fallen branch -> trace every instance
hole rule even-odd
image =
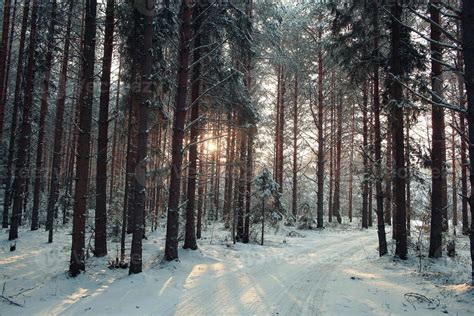
[[[14,305],[20,307],[24,307],[20,304],[15,302],[7,297],[3,295],[0,295],[0,298],[8,302],[9,304]]]
[[[422,304],[422,303],[426,303],[427,304],[427,308],[431,309],[435,309],[440,305],[440,301],[439,300],[435,298],[431,299],[421,294],[417,293],[405,293],[404,296],[405,298],[413,307],[416,311],[415,303]]]
[[[9,296],[11,297],[15,297],[21,294],[25,293],[43,285],[45,284],[43,283],[41,283],[33,287],[25,289],[21,291],[16,294],[12,295]]]

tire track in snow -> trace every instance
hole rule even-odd
[[[183,292],[178,304],[167,310],[164,314],[171,314],[175,313],[179,315],[191,314],[195,315],[246,314],[268,315],[273,314],[308,315],[321,314],[324,294],[326,286],[332,275],[343,263],[361,251],[362,247],[374,240],[369,236],[351,232],[346,236],[342,235],[336,236],[336,243],[334,238],[323,239],[320,243],[312,238],[298,240],[302,244],[294,245],[296,252],[290,247],[282,248],[282,255],[272,256],[254,266],[244,266],[239,269],[233,269],[231,260],[227,260],[224,264],[224,274],[216,278],[200,276],[192,281],[196,284]],[[281,260],[286,256],[291,256],[295,258],[296,263],[291,260]],[[204,300],[205,304],[198,304]],[[213,270],[208,267],[207,271]]]

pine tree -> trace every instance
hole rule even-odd
[[[465,66],[464,76],[466,89],[467,103],[467,117],[469,133],[469,151],[470,157],[469,162],[470,170],[474,170],[474,100],[474,40],[472,36],[474,32],[474,25],[472,22],[474,18],[474,3],[471,1],[464,1],[462,5],[461,17],[463,46],[463,51]],[[474,220],[472,220],[474,213],[474,177],[470,177],[471,190],[470,194],[471,198],[469,200],[471,213],[470,236],[470,249],[472,268],[472,285],[474,285]]]
[[[59,78],[58,91],[56,101],[56,109],[54,131],[53,156],[52,161],[50,181],[50,189],[47,206],[47,227],[49,227],[49,232],[48,241],[50,244],[53,240],[53,216],[59,194],[59,189],[60,181],[62,152],[63,128],[64,115],[66,95],[66,87],[68,72],[68,65],[70,50],[71,39],[70,38],[72,25],[72,13],[75,6],[75,0],[69,0],[68,11],[68,15],[63,53]],[[66,221],[64,217],[62,221]]]
[[[9,220],[9,209],[11,204],[12,194],[12,181],[13,167],[15,152],[15,138],[17,131],[18,115],[20,104],[22,82],[23,78],[22,75],[25,39],[26,35],[30,5],[30,1],[25,0],[22,16],[22,21],[20,35],[18,53],[18,59],[16,72],[14,96],[13,107],[13,114],[11,120],[9,140],[9,146],[6,170],[6,182],[4,194],[4,199],[2,223],[2,228],[8,228]]]
[[[201,49],[202,44],[201,39],[203,30],[201,28],[203,17],[200,13],[207,8],[203,4],[199,3],[194,6],[193,14],[196,18],[193,24],[194,35],[193,66],[192,70],[191,105],[191,124],[189,152],[189,163],[187,187],[186,216],[186,223],[184,249],[197,250],[195,222],[195,200],[197,173],[198,144],[199,130],[200,125],[199,119],[199,115],[201,83]]]
[[[4,117],[5,107],[4,96],[6,83],[6,79],[5,72],[6,74],[7,53],[10,48],[8,46],[8,42],[10,23],[11,0],[5,0],[3,7],[3,17],[2,36],[0,45],[0,103],[0,143],[2,142],[3,136]]]
[[[25,174],[28,164],[27,165],[28,148],[31,131],[30,125],[32,102],[33,104],[34,75],[33,71],[34,63],[34,53],[36,45],[38,4],[37,0],[32,0],[32,9],[29,44],[30,48],[28,52],[27,72],[26,76],[24,101],[21,126],[17,149],[18,153],[15,169],[15,174],[13,184],[13,204],[11,221],[11,225],[9,233],[9,240],[13,240],[18,238],[18,227],[21,223],[22,209],[25,189],[27,186],[27,178]]]
[[[48,101],[52,67],[55,32],[57,17],[57,2],[53,0],[51,9],[50,22],[48,33],[47,53],[46,57],[45,66],[46,71],[45,71],[42,83],[41,100],[41,106],[39,124],[39,131],[37,147],[36,163],[33,203],[32,215],[31,230],[38,230],[38,214],[40,205],[40,193],[43,176],[43,152],[45,132],[45,122],[48,109]],[[52,219],[47,220],[49,228],[50,230],[52,226]]]
[[[136,166],[135,169],[140,174],[135,174],[134,180],[135,198],[133,230],[129,274],[141,273],[142,269],[142,242],[145,232],[144,222],[145,210],[146,181],[147,165],[149,160],[148,156],[149,110],[152,104],[152,68],[153,58],[152,54],[153,36],[153,20],[155,8],[155,0],[146,0],[146,6],[147,10],[146,15],[140,14],[136,8],[134,10],[134,18],[139,28],[142,32],[138,37],[143,41],[141,49],[141,56],[132,56],[138,57],[136,61],[140,66],[140,93],[132,96],[139,96],[138,102],[140,103],[138,114],[138,134]]]
[[[324,228],[324,184],[325,172],[324,168],[325,164],[325,157],[324,153],[325,149],[325,143],[323,127],[324,123],[324,110],[323,77],[324,74],[323,69],[323,59],[321,47],[318,52],[318,123],[318,145],[317,168],[317,228]],[[321,39],[322,33],[321,30],[318,34],[319,41]]]
[[[403,89],[402,85],[398,79],[404,76],[401,58],[401,53],[402,27],[400,23],[403,11],[402,7],[397,3],[391,6],[390,10],[391,16],[390,21],[391,53],[389,82],[388,87],[390,98],[391,130],[393,149],[395,179],[394,184],[395,193],[393,197],[395,206],[394,213],[394,225],[396,245],[395,255],[402,259],[407,259],[406,213],[406,206],[405,202],[406,198],[405,190],[406,188],[404,176],[405,169],[404,140]]]
[[[95,246],[94,253],[96,257],[101,257],[107,255],[107,240],[106,236],[107,218],[107,162],[108,140],[108,133],[110,90],[110,76],[112,61],[114,30],[115,0],[108,0],[106,8],[104,44],[104,51],[102,61],[102,73],[100,91],[99,134],[98,132],[97,151],[96,190],[95,230]]]
[[[183,0],[181,4],[179,21],[181,21],[179,46],[178,65],[176,103],[173,122],[173,127],[171,165],[171,170],[168,209],[166,240],[165,251],[165,260],[170,261],[174,260],[178,258],[178,238],[179,216],[179,208],[180,186],[182,169],[183,151],[184,127],[186,115],[186,101],[188,89],[188,70],[190,50],[189,45],[192,33],[192,28],[191,24],[192,16],[192,1]]]
[[[446,224],[447,219],[444,214],[447,209],[446,199],[444,197],[443,187],[446,175],[445,170],[445,134],[444,109],[438,105],[442,102],[443,89],[442,72],[441,66],[442,56],[441,46],[438,43],[441,37],[441,31],[438,26],[441,24],[440,11],[438,6],[433,0],[429,2],[429,7],[431,22],[431,72],[432,94],[433,101],[432,110],[432,165],[431,163],[432,175],[431,220],[429,256],[435,258],[442,257],[442,236],[443,228]]]
[[[80,270],[85,271],[85,225],[88,194],[91,142],[91,131],[93,100],[93,93],[94,71],[96,39],[96,30],[97,0],[86,0],[83,48],[84,63],[81,75],[81,90],[79,102],[79,134],[77,142],[77,155],[75,171],[75,178],[73,222],[71,253],[69,269],[69,274],[74,277],[80,274]]]

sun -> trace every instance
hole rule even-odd
[[[215,152],[217,149],[217,147],[215,143],[213,142],[209,142],[208,147],[209,152]]]

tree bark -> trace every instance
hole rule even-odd
[[[134,198],[134,216],[132,240],[130,259],[130,265],[129,274],[136,274],[142,272],[142,242],[145,232],[144,221],[147,178],[146,174],[148,161],[148,132],[149,108],[152,103],[152,75],[153,57],[152,53],[153,41],[153,21],[155,6],[155,0],[146,0],[146,7],[148,11],[146,15],[142,15],[137,9],[133,9],[137,25],[142,32],[141,37],[143,40],[139,54],[134,61],[134,64],[140,65],[140,89],[139,94],[133,94],[133,97],[137,97],[137,102],[140,102],[138,113],[138,132],[137,153],[134,182],[135,197]]]
[[[441,24],[440,11],[438,5],[432,2],[436,0],[431,0],[429,4],[430,17],[431,21],[431,37],[432,41],[430,45],[431,49],[431,71],[432,99],[435,104],[432,105],[432,153],[431,157],[432,185],[430,238],[429,257],[434,258],[442,257],[442,236],[443,228],[447,223],[447,218],[444,214],[447,208],[446,201],[444,198],[444,181],[446,176],[445,169],[445,144],[444,131],[445,127],[444,114],[444,109],[436,104],[442,102],[443,87],[442,72],[442,64],[438,61],[442,60],[442,54],[441,47],[438,43],[441,38],[441,30],[436,26]]]
[[[352,224],[353,216],[353,173],[354,151],[354,141],[355,119],[355,106],[351,104],[351,117],[350,140],[350,151],[349,164],[348,197],[348,214],[349,220]]]
[[[33,78],[34,58],[34,53],[36,45],[37,16],[38,6],[37,0],[32,0],[32,10],[29,45],[27,72],[25,93],[21,127],[18,145],[18,152],[15,170],[15,175],[13,183],[13,205],[10,230],[9,233],[9,240],[13,240],[18,238],[18,227],[21,221],[22,206],[28,179],[27,172],[28,164],[29,140],[31,135],[30,116],[33,99],[33,90],[34,82]]]
[[[364,172],[362,186],[362,228],[368,228],[368,183],[369,179],[368,152],[368,119],[367,115],[368,105],[368,91],[367,82],[364,82],[363,87],[363,110],[362,108],[363,116],[363,146],[362,150],[363,156],[363,168]]]
[[[457,145],[456,136],[456,132],[454,128],[452,128],[451,141],[451,152],[452,174],[452,216],[453,226],[458,226],[458,201],[457,197],[458,193],[457,180],[457,168],[456,149]],[[456,124],[456,114],[453,110],[451,114],[452,115],[451,120],[453,126],[457,125]]]
[[[390,116],[387,119],[387,133],[386,137],[387,139],[386,152],[385,156],[386,156],[385,184],[384,203],[384,220],[386,225],[390,226],[392,223],[392,204],[393,206],[392,197],[392,193],[393,171],[393,155],[392,136],[391,125],[392,125]]]
[[[322,52],[320,49],[318,52],[318,127],[318,143],[317,166],[317,228],[324,228],[324,198],[325,156],[324,132],[323,128],[324,124],[323,83],[323,59]],[[319,32],[319,39],[321,39],[321,32]]]
[[[201,15],[202,9],[200,2],[193,7],[193,15],[197,17],[193,24],[194,37],[193,58],[191,97],[191,124],[189,152],[189,161],[187,189],[185,239],[183,248],[195,250],[198,248],[196,240],[195,217],[195,196],[196,190],[197,168],[199,128],[200,127],[199,120],[200,94],[201,78],[201,29],[202,19]]]
[[[368,227],[373,227],[373,179],[374,167],[373,163],[374,159],[373,155],[374,131],[373,116],[373,112],[368,107],[369,117],[369,138],[368,155],[369,162],[368,163],[369,172],[368,191]]]
[[[334,177],[334,110],[335,106],[334,99],[335,88],[334,71],[332,71],[331,74],[330,102],[330,118],[328,124],[331,124],[329,129],[330,133],[329,138],[329,188],[328,204],[328,222],[331,223],[333,214],[333,199]]]
[[[469,162],[470,170],[474,170],[474,39],[471,34],[474,34],[474,25],[472,22],[474,19],[474,3],[471,1],[463,1],[461,17],[463,40],[463,50],[465,66],[464,78],[465,80],[467,100],[467,114],[469,133],[469,152],[470,160]],[[471,284],[474,285],[474,220],[472,220],[474,217],[474,177],[470,176],[471,189],[469,202],[471,214],[470,235],[470,249],[472,269],[472,275]]]
[[[248,131],[247,148],[246,173],[246,202],[245,206],[244,229],[244,237],[243,242],[248,244],[250,236],[250,224],[251,202],[251,186],[253,177],[254,151],[253,146],[254,148],[254,139],[256,131],[255,126],[251,126]]]
[[[47,45],[48,45],[45,64],[45,71],[42,83],[40,116],[39,121],[39,128],[36,159],[33,201],[32,215],[31,230],[38,230],[38,213],[39,213],[41,186],[43,178],[43,152],[45,129],[45,121],[48,108],[49,87],[50,85],[52,63],[53,55],[55,30],[56,24],[56,14],[57,4],[56,0],[52,0],[52,5],[48,35]],[[47,220],[48,229],[51,229],[52,225],[52,220]]]
[[[281,193],[283,190],[283,167],[284,162],[283,155],[283,146],[284,128],[285,116],[284,109],[286,86],[285,72],[283,66],[279,66],[278,76],[279,74],[278,83],[279,81],[277,93],[278,94],[277,101],[276,134],[276,141],[275,164],[275,179],[279,186],[279,192]]]
[[[74,192],[74,201],[73,224],[71,254],[69,272],[72,277],[77,276],[80,272],[85,270],[85,259],[84,255],[85,243],[85,225],[88,194],[89,171],[91,135],[91,129],[93,98],[94,67],[95,57],[96,35],[96,16],[97,0],[86,0],[85,10],[86,10],[84,30],[83,57],[83,69],[81,79],[82,84],[79,102],[80,107],[79,120],[79,133],[77,145],[77,155],[75,172],[76,182]]]
[[[18,0],[15,0],[13,4],[13,10],[11,18],[11,24],[9,28],[10,30],[7,58],[6,62],[5,79],[9,77],[12,64],[11,59],[12,61],[13,42],[15,30],[15,25],[17,10],[18,4]],[[1,104],[6,104],[8,98],[9,84],[5,81],[4,85],[3,100],[0,100],[0,102],[4,102]]]
[[[233,171],[233,140],[232,133],[233,135],[232,122],[232,113],[230,110],[227,114],[227,120],[228,128],[227,126],[226,149],[226,164],[225,169],[224,192],[224,202],[223,211],[225,229],[230,227],[231,207],[232,203]]]
[[[336,102],[337,106],[336,117],[337,115],[337,123],[335,156],[334,185],[333,212],[339,224],[343,223],[342,222],[342,218],[340,214],[340,210],[341,172],[341,162],[342,130],[342,91],[339,91],[339,102]]]
[[[137,98],[133,95],[137,92],[130,91],[129,96],[129,110],[128,117],[127,146],[126,169],[125,189],[124,200],[124,211],[127,215],[127,232],[129,235],[133,231],[135,196],[134,181],[133,181],[135,170],[137,153],[137,127],[138,105]],[[135,70],[132,70],[131,78],[135,81],[137,80],[137,74]]]
[[[403,88],[397,78],[401,78],[404,74],[401,62],[401,27],[402,7],[397,3],[391,6],[390,33],[391,52],[390,65],[389,94],[391,101],[390,107],[392,122],[391,126],[394,157],[394,168],[395,176],[394,185],[395,193],[393,197],[395,202],[394,216],[394,228],[396,228],[396,248],[395,253],[399,258],[403,260],[407,258],[406,214],[405,173],[404,139]]]
[[[115,179],[115,174],[117,162],[117,146],[119,145],[117,141],[118,125],[118,117],[119,109],[121,94],[121,81],[122,63],[121,58],[119,62],[119,67],[117,85],[117,91],[115,101],[115,114],[113,131],[112,148],[111,172],[110,178],[109,197],[109,204],[113,204],[114,197]]]
[[[282,78],[282,68],[279,64],[277,67],[277,77],[276,106],[275,129],[275,133],[274,156],[274,170],[273,174],[276,182],[278,181],[279,159],[278,155],[279,151],[280,142],[279,137],[280,119],[280,110]]]
[[[66,86],[67,80],[71,30],[72,18],[72,14],[74,6],[74,0],[69,0],[68,16],[63,54],[59,79],[58,90],[56,101],[56,109],[54,135],[52,167],[50,178],[50,188],[47,207],[47,225],[49,229],[48,241],[50,244],[53,240],[53,216],[59,194],[59,183],[61,172],[62,144],[63,132],[64,111],[66,95]]]
[[[468,196],[468,176],[467,174],[469,165],[468,164],[466,152],[467,152],[466,137],[466,113],[460,112],[459,115],[459,125],[461,140],[460,152],[461,160],[460,166],[461,170],[461,180],[462,224],[462,235],[469,235]],[[459,101],[459,108],[465,108],[466,99],[464,89],[464,79],[462,74],[464,71],[464,63],[462,50],[457,52],[457,61],[458,73],[457,78]],[[459,21],[457,30],[460,41],[462,41],[462,29],[461,24]]]
[[[244,232],[244,243],[248,243],[250,236],[250,219],[252,195],[251,192],[253,176],[254,156],[254,140],[256,132],[256,126],[251,125],[248,129],[247,140],[247,150],[246,173],[246,200],[245,209]],[[244,82],[250,97],[252,93],[252,51],[248,49],[242,53],[244,53]],[[253,0],[246,0],[245,11],[250,23],[248,32],[252,35]]]
[[[379,77],[379,69],[378,60],[374,67],[373,76],[373,98],[374,134],[374,153],[375,183],[376,203],[377,225],[377,229],[379,249],[379,256],[387,255],[387,247],[384,217],[384,195],[382,185],[383,178],[382,177],[382,152],[381,147],[382,139],[381,134],[380,111],[380,100]],[[374,28],[376,32],[374,39],[374,47],[375,53],[378,59],[379,53],[379,38],[378,5],[375,3],[374,12]]]
[[[173,123],[171,170],[168,209],[167,226],[165,252],[165,260],[170,261],[178,258],[178,239],[180,183],[182,170],[184,127],[186,116],[186,103],[187,93],[189,56],[190,54],[189,46],[192,30],[191,26],[192,14],[192,1],[183,0],[181,4],[180,15],[181,24],[180,33],[180,40],[178,58],[177,91],[176,94],[176,105]]]
[[[9,36],[10,20],[11,0],[5,0],[3,7],[3,17],[2,36],[0,50],[0,103],[0,143],[2,143],[3,135],[4,116],[5,108],[4,96],[6,83],[6,75],[5,77],[7,57],[8,45]]]
[[[20,105],[21,92],[24,49],[25,40],[28,23],[28,18],[30,6],[30,0],[25,0],[22,16],[22,24],[21,28],[18,52],[18,57],[15,82],[14,100],[9,139],[9,146],[6,171],[6,183],[4,195],[4,199],[2,223],[2,228],[8,228],[9,220],[9,209],[11,204],[12,194],[12,176],[14,169],[15,141],[15,137],[17,132],[18,116]]]
[[[199,153],[200,158],[199,159],[199,169],[200,171],[198,189],[197,214],[196,233],[196,238],[199,239],[201,238],[202,226],[202,219],[206,188],[207,184],[207,175],[206,177],[207,169],[206,167],[207,161],[204,154],[204,142],[201,142]],[[201,139],[203,136],[201,133]]]
[[[406,215],[407,213],[406,219],[407,223],[406,224],[407,235],[410,236],[411,232],[411,209],[412,211],[411,204],[411,172],[410,149],[410,128],[411,130],[410,115],[407,110],[406,117],[406,167],[407,165],[406,172]]]
[[[236,211],[237,213],[237,224],[236,241],[243,242],[245,238],[244,231],[244,204],[246,185],[246,170],[247,148],[247,131],[245,127],[245,120],[243,117],[243,113],[240,113],[239,116],[239,132],[238,130],[240,144],[239,149],[240,150],[239,167],[238,194]]]
[[[99,257],[107,256],[107,240],[106,236],[107,220],[107,162],[108,140],[109,113],[110,91],[110,83],[112,59],[115,16],[115,0],[107,0],[106,8],[104,42],[102,65],[102,73],[100,89],[100,101],[97,148],[96,192],[95,229],[95,233],[94,256]]]
[[[297,204],[298,190],[298,151],[298,132],[299,134],[298,127],[298,75],[296,72],[295,77],[294,95],[293,118],[293,166],[292,175],[293,179],[292,188],[292,213],[296,220],[296,218],[298,209],[297,208],[298,202]]]

